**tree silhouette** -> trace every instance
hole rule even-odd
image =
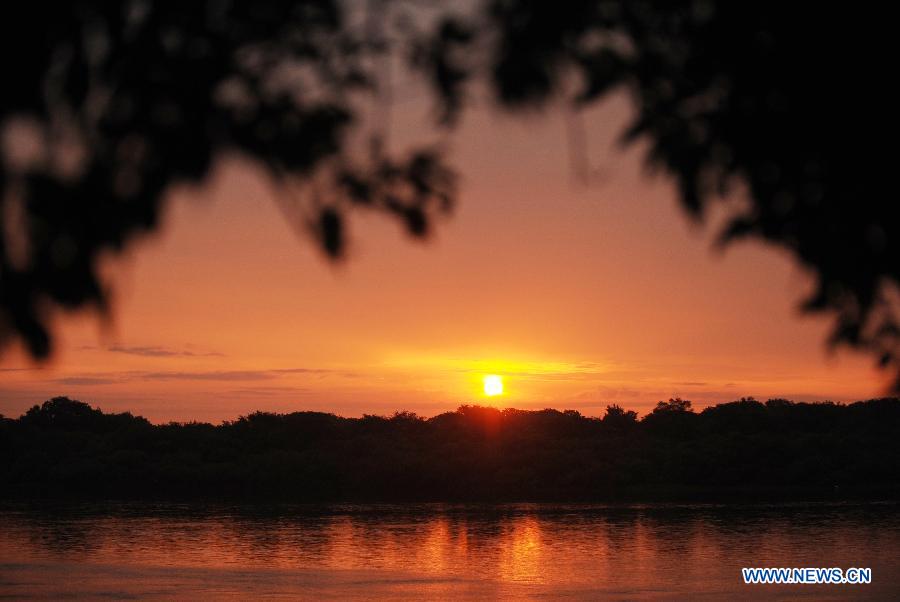
[[[333,0],[174,3],[74,1],[63,5],[40,1],[4,4],[2,24],[6,85],[0,106],[5,152],[0,181],[4,243],[0,249],[0,333],[24,338],[34,356],[45,357],[50,350],[49,313],[54,307],[105,306],[106,294],[95,268],[100,253],[120,250],[139,233],[156,227],[163,192],[176,182],[201,182],[219,155],[234,151],[261,163],[282,191],[303,190],[284,202],[291,219],[314,234],[327,254],[338,256],[343,245],[342,214],[352,206],[370,207],[401,218],[413,234],[424,234],[430,218],[453,200],[453,175],[435,151],[423,146],[404,158],[388,155],[376,134],[362,158],[350,151],[347,134],[360,126],[356,96],[377,91],[386,52],[404,52],[433,85],[443,123],[452,125],[467,105],[473,81],[486,81],[504,110],[545,107],[555,99],[578,108],[598,101],[613,89],[629,92],[637,113],[623,140],[647,142],[649,163],[674,177],[685,209],[700,220],[717,203],[731,215],[721,243],[751,238],[779,246],[815,276],[817,286],[803,307],[835,316],[832,340],[874,352],[882,364],[900,368],[898,225],[896,203],[887,197],[896,106],[890,89],[892,20],[870,7],[755,2],[603,0],[550,3],[539,0],[481,0],[466,14],[440,3],[427,18],[406,15],[413,2],[374,0],[363,7]]]
[[[610,426],[612,428],[617,428],[622,429],[631,427],[637,423],[637,413],[631,409],[627,411],[617,404],[612,404],[607,406],[605,414],[602,419],[603,424]]]
[[[685,400],[677,397],[675,398],[671,398],[667,401],[659,401],[654,409],[652,413],[656,414],[677,412],[680,413],[692,412],[692,402],[689,400]]]
[[[259,412],[217,425],[193,422],[155,425],[136,415],[105,413],[62,396],[33,407],[17,419],[0,417],[0,500],[19,495],[47,499],[77,496],[150,499],[202,496],[214,500],[248,498],[293,501],[491,501],[591,501],[625,499],[750,499],[771,496],[782,499],[896,499],[900,491],[900,447],[895,436],[900,425],[900,398],[875,399],[844,405],[739,400],[693,412],[669,407],[635,420],[634,412],[611,406],[602,420],[571,411],[498,409],[467,406],[427,419],[405,411],[386,417],[349,418],[315,412],[280,414]]]

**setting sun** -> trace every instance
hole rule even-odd
[[[488,375],[483,378],[484,384],[484,392],[486,396],[495,396],[503,393],[503,382],[501,377],[496,375]]]

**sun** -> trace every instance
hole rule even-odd
[[[484,392],[485,396],[495,396],[503,394],[503,384],[502,377],[497,375],[487,375],[483,378]]]

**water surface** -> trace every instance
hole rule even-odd
[[[473,598],[668,599],[801,598],[818,599],[900,599],[900,513],[894,504],[770,505],[736,506],[697,505],[603,506],[566,505],[248,506],[123,503],[34,506],[8,503],[0,506],[0,597],[58,599],[66,597],[154,599],[236,597],[355,599],[375,597],[448,599]],[[872,567],[872,585],[807,585],[781,586],[743,585],[740,569],[746,566]]]

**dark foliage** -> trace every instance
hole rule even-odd
[[[744,399],[694,412],[681,399],[663,403],[643,419],[612,405],[602,419],[588,418],[575,411],[527,411],[467,406],[426,420],[406,411],[389,417],[342,418],[328,413],[302,412],[283,415],[258,412],[218,426],[200,423],[153,424],[129,414],[107,414],[63,397],[34,407],[17,420],[0,418],[0,489],[8,495],[48,496],[253,498],[301,501],[506,500],[574,500],[738,498],[875,497],[900,495],[900,448],[895,437],[900,425],[900,398],[878,399],[844,405]]]
[[[341,215],[350,206],[371,206],[401,218],[413,234],[425,233],[430,215],[451,203],[453,177],[434,152],[420,150],[407,159],[386,157],[376,135],[364,166],[349,160],[346,133],[360,124],[351,96],[357,90],[378,90],[380,58],[392,50],[406,54],[434,85],[443,123],[452,124],[467,104],[469,83],[484,78],[504,109],[534,108],[560,98],[579,108],[615,89],[631,93],[637,114],[625,137],[647,143],[650,163],[675,177],[685,209],[699,218],[728,191],[742,191],[743,203],[724,205],[731,217],[722,242],[750,237],[780,246],[813,274],[818,282],[805,307],[837,316],[833,340],[869,350],[885,365],[900,367],[898,214],[889,184],[891,147],[896,129],[890,6],[830,3],[608,0],[481,0],[472,14],[453,14],[453,4],[439,4],[427,18],[398,14],[415,3],[381,0],[370,1],[362,26],[354,26],[351,7],[363,5],[332,0],[260,0],[252,2],[104,2],[80,0],[59,4],[38,0],[3,4],[0,28],[5,85],[0,112],[7,151],[11,124],[38,149],[28,162],[5,157],[1,174],[3,243],[0,247],[0,334],[21,336],[39,358],[49,352],[48,312],[54,307],[103,306],[106,296],[94,266],[100,253],[119,250],[139,233],[156,227],[162,193],[174,183],[201,181],[221,152],[238,152],[261,163],[285,191],[302,181],[307,187],[302,203],[286,203],[290,217],[313,232],[329,255],[339,254],[344,240]]]
[[[400,158],[387,155],[374,128],[366,151],[353,153],[347,141],[349,130],[360,127],[357,95],[378,93],[374,66],[388,50],[382,29],[365,26],[336,0],[255,0],[251,2],[103,2],[84,0],[61,2],[4,3],[0,13],[1,64],[6,85],[0,99],[0,131],[4,138],[0,185],[0,344],[19,335],[35,358],[48,356],[52,340],[48,328],[51,309],[90,306],[105,309],[107,294],[96,268],[101,254],[118,252],[140,233],[156,229],[165,193],[175,184],[201,183],[224,153],[238,154],[259,164],[273,180],[287,216],[301,230],[310,232],[327,254],[337,258],[344,247],[343,215],[350,207],[365,207],[397,217],[415,237],[426,235],[429,216],[448,209],[453,198],[454,178],[433,148],[421,147]]]
[[[436,87],[450,112],[464,106],[466,82],[484,74],[492,83],[499,104],[509,110],[534,109],[558,98],[576,108],[596,102],[613,89],[629,92],[637,113],[623,140],[647,142],[649,163],[675,177],[685,210],[700,219],[712,204],[721,204],[730,215],[721,243],[752,237],[784,248],[817,278],[816,287],[803,309],[837,315],[832,340],[872,351],[881,364],[900,368],[900,256],[897,246],[900,212],[894,195],[890,164],[896,126],[896,92],[889,82],[894,66],[890,17],[873,5],[695,0],[659,3],[639,0],[575,0],[556,4],[539,0],[487,0],[484,12],[466,21],[448,19],[455,29],[470,33],[433,62],[450,65]],[[725,203],[729,193],[743,202]]]
[[[803,305],[806,311],[825,311],[837,316],[832,341],[872,351],[881,364],[900,368],[900,256],[897,245],[900,212],[893,192],[890,148],[897,126],[895,94],[888,80],[894,70],[892,21],[887,13],[870,5],[763,2],[584,0],[556,3],[539,0],[487,0],[485,11],[466,22],[454,17],[447,20],[466,33],[468,52],[452,47],[435,64],[452,62],[454,77],[439,87],[450,111],[463,107],[467,81],[484,74],[492,83],[500,105],[510,110],[533,109],[558,98],[576,108],[601,100],[612,89],[629,92],[637,113],[622,141],[646,141],[650,166],[662,169],[676,179],[684,208],[699,220],[713,203],[722,205],[731,218],[721,236],[722,244],[745,238],[760,239],[785,249],[817,278],[816,289]]]

